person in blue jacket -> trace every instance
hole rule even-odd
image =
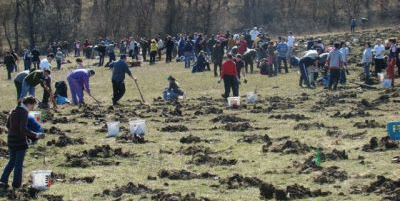
[[[27,128],[32,131],[36,133],[44,133],[44,128],[42,126],[36,119],[33,115],[29,114],[28,117]],[[36,143],[37,139],[30,139],[33,144]]]
[[[184,93],[180,88],[178,83],[177,83],[175,78],[171,76],[168,77],[169,85],[169,86],[165,88],[164,93],[163,91],[163,96],[164,100],[169,101],[177,100],[179,96],[183,96],[184,94]]]

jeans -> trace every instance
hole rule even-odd
[[[79,57],[80,55],[80,48],[75,48],[75,57]]]
[[[146,59],[147,53],[147,49],[142,48],[142,53],[143,61],[147,61],[147,57]]]
[[[310,84],[308,73],[307,67],[304,63],[300,61],[299,65],[300,73],[301,73],[300,78],[299,85],[302,86],[303,82],[304,80],[307,86],[308,87],[312,86]]]
[[[35,69],[39,69],[40,61],[41,60],[34,60],[36,61],[32,61],[33,65]]]
[[[278,57],[277,60],[277,64],[279,72],[280,74],[281,72],[281,65],[282,61],[283,61],[285,69],[285,73],[288,73],[287,59],[284,57]]]
[[[229,75],[225,75],[223,79],[224,81],[224,86],[225,90],[224,97],[227,98],[231,95],[230,94],[231,88],[232,90],[234,98],[239,96],[239,84],[237,79],[236,76]]]
[[[369,67],[370,69],[370,63],[368,62],[364,62],[366,63],[363,63],[364,72],[365,76],[365,82],[369,82],[368,81],[370,78],[370,71]]]
[[[31,60],[24,60],[24,70],[30,70],[31,68],[31,62],[32,64]]]
[[[22,84],[21,95],[20,93],[20,98],[23,98],[28,95],[29,92],[29,95],[35,96],[35,87],[31,86],[24,80]]]
[[[190,68],[190,65],[192,54],[191,52],[184,52],[185,62],[185,68]]]
[[[150,54],[150,64],[154,64],[156,59],[157,51],[151,51]]]
[[[113,89],[113,104],[117,103],[124,95],[126,90],[125,87],[124,81],[114,81],[113,79],[112,83]]]
[[[166,52],[166,62],[171,62],[172,60],[172,50],[167,49]]]
[[[101,53],[99,56],[99,66],[103,66],[104,62],[104,56],[105,58],[104,54]]]
[[[63,61],[59,60],[56,60],[57,66],[57,70],[61,70],[61,62]]]
[[[21,187],[22,181],[22,176],[24,158],[26,153],[26,149],[22,149],[24,150],[9,150],[9,154],[10,156],[8,164],[5,167],[3,173],[0,180],[1,182],[7,185],[9,177],[12,171],[14,170],[14,174],[12,186],[15,188],[17,188]]]
[[[329,89],[332,89],[332,85],[334,90],[336,90],[337,88],[337,87],[340,77],[340,69],[330,69],[330,76],[329,85]]]
[[[22,83],[21,83],[14,81],[15,87],[16,85],[17,95],[17,100],[21,99],[20,98],[22,87]]]
[[[11,80],[12,76],[11,75],[14,69],[14,66],[12,65],[6,65],[7,71],[7,76],[8,80]]]

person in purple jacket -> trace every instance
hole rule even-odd
[[[94,70],[82,69],[76,69],[78,70],[74,70],[68,74],[67,79],[69,84],[72,97],[72,101],[73,105],[84,104],[84,95],[83,90],[85,90],[89,95],[90,96],[91,95],[90,91],[89,82],[89,78],[95,75],[95,71]]]

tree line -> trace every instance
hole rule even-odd
[[[0,36],[4,40],[0,40],[0,51],[4,49],[19,51],[24,48],[47,44],[53,41],[71,41],[77,39],[108,37],[118,39],[133,36],[145,36],[150,37],[157,35],[200,32],[210,34],[229,31],[234,32],[249,29],[255,26],[259,27],[271,34],[283,34],[290,30],[296,33],[309,33],[341,29],[348,26],[352,18],[359,19],[363,18],[368,19],[368,26],[381,25],[389,25],[397,22],[400,18],[400,0],[247,0],[113,0],[2,0],[0,4]]]

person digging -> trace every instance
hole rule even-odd
[[[169,101],[174,101],[178,100],[179,97],[184,95],[184,93],[180,88],[179,83],[177,83],[175,78],[171,76],[168,77],[169,86],[165,88],[164,93],[163,91],[163,96],[164,100]]]
[[[84,90],[87,92],[90,97],[92,97],[90,89],[89,82],[90,78],[94,76],[95,75],[95,71],[94,70],[82,69],[71,71],[67,77],[67,78],[71,93],[73,106],[74,105],[83,104],[85,104],[84,99]]]
[[[137,79],[133,76],[126,61],[127,61],[127,57],[124,53],[120,56],[120,60],[119,60],[109,65],[112,69],[112,77],[113,95],[112,102],[113,100],[113,105],[119,105],[118,101],[124,96],[126,90],[124,81],[125,79],[125,74],[126,74],[136,82]]]

